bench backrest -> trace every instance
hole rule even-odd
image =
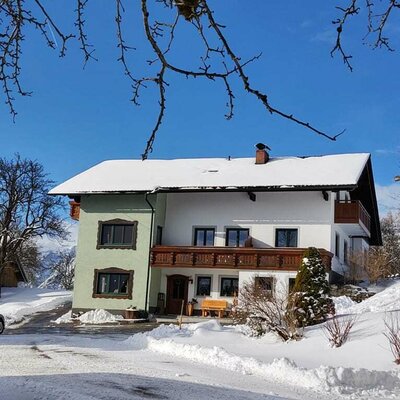
[[[225,300],[218,300],[210,299],[206,299],[202,301],[202,306],[200,307],[205,308],[209,307],[212,308],[227,308],[228,306],[228,302]]]

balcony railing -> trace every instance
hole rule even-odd
[[[357,200],[351,201],[337,201],[335,204],[335,223],[342,223],[347,224],[349,223],[354,224],[358,224],[361,222],[368,231],[370,232],[371,219],[369,214],[364,207],[361,202]]]
[[[297,271],[300,267],[304,252],[307,249],[301,248],[250,248],[228,247],[204,247],[182,246],[154,246],[151,251],[151,263],[152,267],[176,267],[240,269],[281,270]],[[327,271],[330,270],[332,255],[333,254],[323,249],[319,249],[321,254],[322,259]]]

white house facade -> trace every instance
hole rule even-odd
[[[177,314],[182,306],[193,299],[197,301],[195,308],[199,309],[203,299],[225,299],[232,305],[243,283],[254,277],[261,280],[267,289],[276,292],[286,292],[293,283],[305,249],[315,247],[319,249],[331,280],[340,280],[346,270],[350,251],[367,250],[369,246],[382,244],[370,156],[366,154],[348,154],[314,157],[291,157],[270,159],[265,150],[257,150],[256,158],[228,159],[150,160],[143,161],[129,160],[108,161],[100,164],[53,189],[51,193],[69,195],[78,207],[83,199],[93,195],[102,196],[103,209],[110,219],[116,197],[129,194],[143,195],[149,207],[143,209],[151,218],[140,218],[138,232],[148,232],[146,260],[139,266],[132,265],[134,279],[128,287],[134,292],[142,291],[134,283],[147,281],[144,302],[146,310]],[[121,310],[118,296],[107,303],[107,309]],[[126,269],[127,252],[116,245],[115,254],[122,253]],[[76,266],[79,271],[89,268],[87,260]],[[140,250],[140,237],[137,233],[137,249],[128,248],[132,252]],[[118,256],[108,268],[118,268]],[[102,220],[101,215],[92,214],[92,218]],[[87,292],[95,294],[95,288],[89,287]],[[111,204],[107,211],[107,201]]]

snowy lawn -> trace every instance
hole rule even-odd
[[[7,326],[29,319],[36,312],[51,310],[67,302],[72,300],[72,292],[68,291],[58,291],[46,289],[30,288],[5,288],[3,287],[1,292],[0,305],[0,312],[5,318]]]

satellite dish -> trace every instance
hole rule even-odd
[[[266,149],[271,150],[268,146],[263,143],[259,142],[261,143],[258,143],[254,146],[259,150],[264,150]]]

